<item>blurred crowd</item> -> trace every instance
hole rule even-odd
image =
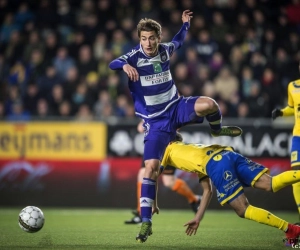
[[[84,120],[103,119],[113,116],[124,117],[134,117],[134,110],[127,84],[127,77],[122,71],[118,72],[111,71],[108,67],[110,61],[123,54],[139,43],[135,26],[142,17],[152,18],[160,22],[163,28],[162,42],[169,42],[179,30],[182,24],[181,16],[184,9],[191,9],[194,13],[191,26],[183,46],[172,57],[171,65],[174,79],[181,94],[185,96],[196,95],[209,96],[217,100],[224,116],[231,117],[270,117],[272,108],[286,104],[287,92],[287,84],[299,77],[300,43],[300,0],[283,1],[261,0],[205,0],[201,1],[191,0],[31,0],[24,1],[15,0],[0,0],[0,119],[14,121],[35,119],[46,120],[51,118]]]

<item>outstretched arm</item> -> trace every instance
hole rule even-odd
[[[183,43],[186,36],[188,30],[190,26],[190,20],[192,17],[193,12],[192,12],[189,10],[185,10],[182,15],[182,19],[183,25],[180,30],[174,37],[172,41],[172,42],[175,46],[175,49],[177,49],[181,47]]]
[[[203,194],[200,205],[194,219],[193,219],[185,224],[184,226],[187,226],[186,230],[186,234],[190,236],[194,234],[195,235],[206,210],[206,209],[210,202],[212,195],[212,186],[210,178],[207,178],[203,180],[202,179],[201,183],[203,190]]]

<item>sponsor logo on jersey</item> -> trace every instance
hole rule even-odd
[[[140,75],[141,84],[143,87],[147,86],[151,86],[164,83],[172,80],[172,76],[171,75],[170,70],[151,75],[141,76]]]
[[[225,171],[223,175],[223,177],[226,181],[230,181],[231,180],[233,176],[231,172],[229,171]]]

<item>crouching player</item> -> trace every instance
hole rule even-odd
[[[250,160],[234,151],[231,146],[213,145],[187,144],[178,141],[169,143],[165,151],[161,166],[161,172],[168,164],[184,171],[197,173],[201,182],[203,190],[202,199],[197,212],[194,218],[185,224],[186,228],[186,234],[190,236],[196,233],[208,205],[212,196],[212,182],[216,188],[217,192],[217,198],[221,205],[228,204],[233,208],[239,217],[255,221],[270,226],[275,227],[285,232],[286,240],[286,244],[297,244],[299,239],[300,231],[300,226],[291,224],[284,220],[263,209],[250,205],[244,193],[244,187],[251,187],[261,189],[266,191],[275,192],[289,185],[291,185],[300,181],[300,170],[294,170],[287,171],[272,177],[267,174],[268,169],[261,165]],[[155,201],[153,212],[158,212],[157,202]]]

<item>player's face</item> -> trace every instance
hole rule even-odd
[[[147,56],[153,56],[157,55],[158,49],[158,45],[160,41],[160,37],[158,37],[154,31],[141,31],[140,38],[140,42],[143,49],[143,50]]]

